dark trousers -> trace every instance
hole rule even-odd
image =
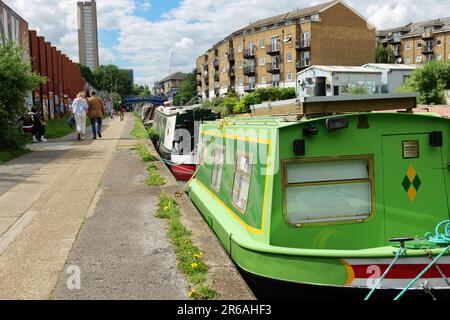
[[[97,133],[101,133],[102,127],[102,118],[91,118],[90,120],[93,136],[95,139],[97,135]]]
[[[44,126],[38,121],[37,120],[33,126],[32,134],[39,140],[41,137],[45,135],[45,126]]]

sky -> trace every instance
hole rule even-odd
[[[154,81],[164,78],[171,71],[190,72],[195,66],[196,58],[216,43],[234,31],[259,19],[324,2],[327,0],[97,0],[99,30],[100,64],[116,64],[123,68],[135,69],[135,83],[152,85]],[[78,61],[77,16],[77,0],[2,0],[30,23],[30,28],[35,30],[71,57],[74,61]],[[348,0],[345,1],[379,29],[399,26],[412,22],[438,18],[450,14],[450,0]],[[170,61],[173,52],[172,68]]]

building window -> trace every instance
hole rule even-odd
[[[292,81],[292,74],[290,71],[288,74],[287,72],[287,76],[286,80],[288,81]]]
[[[416,63],[421,63],[422,61],[422,56],[420,55],[421,56],[417,56],[416,59]]]
[[[214,162],[211,179],[211,184],[213,188],[217,191],[221,190],[220,189],[221,182],[223,169],[224,161],[224,150],[222,146],[217,146],[215,152]]]
[[[409,56],[405,58],[405,63],[407,64],[411,64],[411,60]]]
[[[315,22],[320,21],[320,15],[318,14],[313,14],[315,15],[311,15],[311,21],[317,21]]]
[[[419,49],[422,47],[422,42],[417,42],[416,48]]]
[[[260,40],[260,47],[261,49],[265,48],[265,40]]]
[[[408,51],[411,49],[411,44],[409,43],[408,42],[405,46],[405,50]]]
[[[287,62],[290,63],[293,61],[293,57],[292,53],[287,53]]]
[[[343,157],[339,159],[324,159],[284,161],[283,168],[285,175],[283,183],[284,196],[284,211],[288,224],[298,226],[305,224],[315,223],[365,220],[372,214],[373,192],[373,156],[362,157]]]
[[[252,170],[251,159],[250,155],[241,153],[238,153],[236,159],[234,180],[232,196],[233,204],[243,213],[245,213],[247,206],[250,187],[251,175]]]
[[[442,55],[441,54],[437,54],[436,56],[436,60],[439,61],[443,60],[442,59]]]
[[[239,85],[241,85],[242,87],[243,83],[243,79],[241,76],[239,79]]]
[[[238,64],[239,69],[243,69],[243,62],[244,61],[240,60],[239,59]]]
[[[266,76],[261,76],[260,81],[261,84],[266,84]]]
[[[266,59],[263,57],[259,59],[259,62],[260,66],[264,66],[266,63]]]
[[[284,39],[285,44],[286,43],[288,43],[292,42],[292,35],[290,34],[288,35],[286,35]]]
[[[240,45],[238,47],[238,53],[242,53],[243,51],[243,47],[244,46]]]
[[[437,47],[438,46],[442,46],[442,39],[438,39],[436,42]]]

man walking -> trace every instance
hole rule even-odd
[[[88,110],[88,114],[90,121],[92,129],[93,135],[93,140],[97,139],[97,133],[99,138],[102,138],[101,129],[102,131],[102,121],[105,113],[102,99],[96,96],[95,90],[91,90],[90,95],[92,96],[88,100],[89,109]]]

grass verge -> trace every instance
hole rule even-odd
[[[30,150],[26,149],[0,149],[0,165],[1,165],[9,161],[19,157],[23,155],[31,152]]]
[[[156,213],[156,217],[162,219],[167,219],[169,224],[168,234],[174,246],[177,257],[179,270],[186,275],[189,285],[189,297],[195,300],[210,300],[218,297],[218,293],[209,287],[207,283],[207,267],[204,261],[204,255],[193,243],[191,239],[191,232],[181,223],[179,207],[175,199],[164,193],[160,195],[159,209]]]
[[[58,119],[49,120],[45,130],[46,135],[45,133],[46,138],[53,139],[63,137],[68,135],[74,132],[76,130],[68,126],[67,122],[70,118],[70,116],[66,116],[66,117]],[[90,127],[90,121],[88,118],[86,121],[86,128]]]
[[[147,170],[149,174],[148,178],[146,180],[146,184],[150,186],[162,186],[166,184],[166,182],[164,178],[158,173],[156,165],[153,163],[151,163],[147,169]]]
[[[136,113],[134,113],[135,121],[135,123],[131,133],[131,135],[137,139],[145,139],[149,136],[146,130],[142,124],[139,115]]]
[[[139,143],[137,147],[137,150],[143,162],[153,162],[157,160],[157,158],[153,155],[152,155],[148,149],[147,145],[143,143]]]

